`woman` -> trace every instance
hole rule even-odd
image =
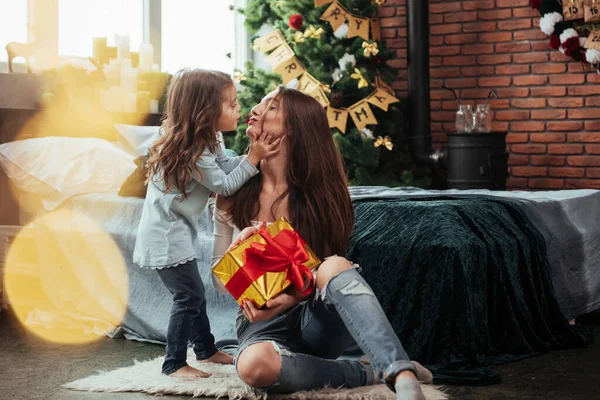
[[[358,266],[335,254],[344,254],[353,228],[354,217],[341,157],[335,146],[324,109],[316,100],[298,91],[282,87],[269,94],[253,109],[247,133],[250,137],[264,131],[282,140],[281,151],[275,156],[263,160],[260,165],[261,173],[252,179],[234,195],[228,198],[218,198],[215,213],[215,233],[213,265],[220,260],[226,251],[255,233],[261,224],[286,217],[323,262],[315,273],[316,293],[303,299],[295,289],[288,290],[270,301],[260,311],[250,302],[245,302],[238,312],[236,327],[240,346],[234,361],[239,375],[249,386],[273,393],[286,393],[330,387],[355,387],[373,384],[380,378],[397,394],[397,399],[424,399],[418,380],[431,382],[431,374],[421,366],[410,361],[371,289],[359,273]],[[337,360],[354,338],[371,362]],[[214,278],[215,287],[226,293],[222,284]],[[246,227],[240,233],[238,227]]]

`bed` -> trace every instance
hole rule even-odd
[[[525,259],[532,273],[502,281],[491,279],[488,289],[469,285],[469,280],[459,289],[467,294],[477,291],[516,290],[511,307],[527,316],[491,348],[464,350],[469,344],[453,345],[452,351],[440,359],[437,344],[448,349],[451,344],[437,343],[435,337],[412,337],[404,329],[415,324],[421,328],[427,325],[428,316],[411,309],[412,321],[401,319],[404,312],[381,299],[404,343],[440,376],[445,376],[448,380],[490,382],[495,379],[490,370],[477,370],[546,350],[583,345],[583,337],[569,327],[568,320],[600,308],[600,221],[600,192],[593,190],[542,192],[434,191],[416,188],[350,187],[350,193],[357,211],[357,223],[348,256],[360,260],[365,276],[385,264],[387,278],[371,276],[373,287],[379,281],[394,282],[404,267],[390,257],[376,262],[364,252],[370,249],[389,254],[413,248],[416,242],[425,253],[454,254],[445,239],[454,236],[466,254],[489,244],[480,237],[469,234],[475,230],[465,222],[469,210],[479,209],[482,217],[495,210],[511,220],[528,247],[514,239],[509,244]],[[163,343],[172,299],[155,272],[140,268],[131,261],[143,199],[119,196],[113,185],[109,190],[100,190],[96,193],[76,193],[43,205],[42,210],[29,210],[32,218],[38,221],[46,215],[66,212],[73,217],[67,227],[56,228],[51,224],[34,223],[31,229],[39,271],[39,285],[50,301],[42,307],[31,307],[27,317],[28,324],[50,328],[69,319],[71,328],[147,342]],[[209,317],[213,333],[221,345],[234,343],[235,300],[218,292],[212,287],[209,269],[212,243],[211,204],[199,222],[200,232],[197,249],[201,274],[205,283]],[[399,226],[388,232],[386,244],[377,243],[377,229],[393,226],[393,221],[377,219],[390,204],[393,212],[404,213],[416,208],[415,222],[431,213],[428,221],[429,231],[435,231],[442,244],[434,248],[427,235],[419,235],[420,223],[413,226],[411,236],[405,236],[405,227]],[[153,129],[130,126],[120,126],[128,140],[109,144],[128,154],[127,163],[143,153]],[[477,314],[466,309],[453,311],[459,316],[441,326],[428,326],[429,332],[456,332],[463,317],[472,325]],[[114,271],[114,262],[101,251],[107,239],[117,248],[123,264],[123,276]],[[74,291],[58,278],[65,270],[74,271],[68,285],[75,280],[87,294],[88,302],[94,303],[92,308],[86,308],[81,300],[81,290]],[[436,226],[446,220],[463,224],[466,234],[461,237],[451,228],[445,237]],[[416,284],[455,290],[456,286],[439,286],[446,276],[438,276],[434,283],[427,274],[418,274]],[[500,307],[490,294],[486,304],[478,308],[493,317]],[[536,299],[536,293],[544,297],[543,310],[533,310],[534,303],[521,300],[518,292],[529,291],[523,299]],[[518,275],[521,263],[510,265],[495,261],[494,268]],[[419,304],[420,292],[401,293],[409,304]],[[435,267],[424,261],[416,267],[420,271],[434,271]],[[531,329],[532,340],[522,341],[523,329]],[[80,247],[90,249],[85,260],[81,259]],[[130,164],[119,180],[136,168]],[[479,272],[472,270],[459,274],[477,276]],[[477,357],[460,358],[469,352]],[[526,319],[537,317],[535,325]],[[451,277],[458,271],[448,270]],[[101,310],[92,316],[90,310]],[[532,280],[524,285],[519,280]],[[90,231],[90,220],[95,228]]]

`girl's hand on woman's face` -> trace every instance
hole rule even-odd
[[[251,226],[246,228],[241,231],[240,232],[237,237],[232,243],[227,250],[228,251],[236,247],[241,243],[252,236],[253,235],[261,229],[265,227],[266,227],[266,223],[263,222],[258,228]]]
[[[275,139],[273,135],[265,130],[261,132],[250,135],[251,141],[247,158],[252,164],[257,165],[261,160],[275,156],[280,151],[281,138]]]

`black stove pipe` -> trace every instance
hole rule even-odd
[[[445,151],[432,151],[432,144],[430,117],[430,76],[429,53],[429,0],[407,0],[408,70],[409,125],[408,143],[412,159],[417,165],[430,167],[438,171],[445,163]]]

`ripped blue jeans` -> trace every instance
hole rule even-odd
[[[244,349],[251,345],[269,341],[282,358],[281,370],[276,382],[270,388],[255,388],[266,390],[270,393],[290,393],[303,390],[314,390],[326,387],[344,387],[348,388],[371,385],[374,379],[373,368],[384,383],[393,390],[393,381],[396,375],[404,370],[415,371],[412,364],[371,289],[355,267],[341,272],[330,280],[323,291],[318,291],[312,299],[298,305],[270,320],[250,323],[239,309],[236,322],[237,335],[240,345],[234,362]],[[373,366],[353,360],[337,360],[353,339],[369,358]]]

